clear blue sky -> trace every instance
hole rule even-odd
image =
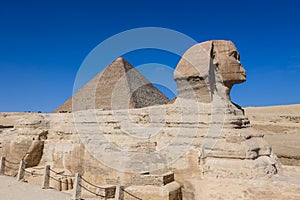
[[[200,42],[213,39],[225,39],[232,40],[238,48],[241,55],[241,60],[247,71],[247,82],[234,87],[232,93],[232,99],[237,103],[243,106],[255,106],[300,103],[300,10],[300,3],[296,0],[278,1],[274,0],[214,1],[202,1],[198,0],[190,1],[140,1],[88,1],[79,0],[61,1],[30,1],[32,0],[22,1],[0,1],[0,111],[38,111],[51,112],[72,95],[73,85],[77,71],[87,54],[102,41],[115,34],[132,28],[153,26],[173,29],[188,35]],[[135,56],[130,54],[126,58],[135,66],[151,62],[157,62],[174,68],[179,58],[156,51],[138,52]]]

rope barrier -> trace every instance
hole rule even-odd
[[[97,196],[101,196],[100,197],[104,198],[107,197],[96,193],[92,191],[80,184],[79,185],[80,187],[93,194]]]
[[[18,176],[17,175],[13,175],[5,173],[4,174],[5,176],[14,177]]]
[[[5,162],[16,165],[19,165],[19,163],[13,162],[5,159]]]
[[[81,184],[79,184],[80,187],[94,195],[99,196],[103,198],[106,198],[106,196],[104,196],[95,192],[94,192]],[[82,177],[81,178],[82,180],[89,185],[92,186],[97,189],[105,189],[104,187],[98,186],[94,184],[91,183]],[[54,170],[50,169],[51,172],[55,173],[55,174],[63,177],[67,177],[74,178],[73,176],[63,174],[63,172],[57,172]],[[26,173],[37,176],[42,176],[45,174],[41,174],[33,172],[28,171],[25,167],[22,167],[22,168],[24,171]],[[144,200],[140,198],[122,188],[120,189],[125,192],[125,193],[138,200]],[[63,183],[68,183],[67,181],[63,181],[56,178],[52,176],[48,175],[49,178],[55,181]],[[7,160],[5,160],[6,162],[10,164],[19,165],[19,163],[14,162]],[[5,168],[17,171],[20,170],[6,165]],[[32,168],[35,169],[43,169],[42,167],[40,168]],[[21,161],[25,164],[27,163],[23,160]]]
[[[135,198],[135,199],[142,200],[144,200],[130,193],[124,189],[121,190],[123,191],[129,195]]]
[[[61,180],[55,178],[51,176],[48,177],[58,182],[64,183],[67,184],[69,182]]]
[[[43,176],[43,174],[35,173],[36,172],[31,172],[27,170],[24,169],[25,173],[35,176]]]
[[[22,171],[23,169],[25,173],[35,176],[43,176],[43,174],[35,173],[36,172],[31,172],[27,170],[25,169],[27,168],[22,167]],[[23,163],[25,163],[24,160]]]
[[[103,187],[101,187],[93,184],[89,182],[85,179],[82,177],[81,178],[82,180],[88,184],[96,188],[101,189],[106,189]]]
[[[50,168],[50,172],[51,171],[56,174],[61,174],[55,171]]]
[[[5,166],[5,168],[17,171],[20,170],[12,167],[11,167]]]
[[[65,177],[74,178],[74,176],[62,174],[64,172],[57,172],[51,169],[49,170],[57,175],[61,175],[59,176]]]
[[[58,182],[61,182],[61,180],[59,180],[51,176],[49,176],[49,178],[54,180]]]
[[[32,167],[32,169],[39,170],[41,170],[45,168],[43,167]]]

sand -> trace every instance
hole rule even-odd
[[[22,182],[18,182],[15,177],[4,176],[0,176],[0,199],[3,200],[70,200],[71,196],[68,194],[51,189],[45,190],[40,188],[42,186]]]
[[[275,154],[279,157],[281,162],[286,165],[295,165],[300,166],[300,103],[295,105],[272,106],[264,107],[251,107],[245,108],[245,112],[246,116],[250,119],[251,126],[259,132],[263,133],[266,140],[271,144]]]

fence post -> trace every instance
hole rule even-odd
[[[25,162],[22,160],[21,159],[19,166],[17,178],[17,181],[19,181],[23,180],[25,173]]]
[[[44,174],[43,179],[42,189],[49,189],[50,187],[50,165],[46,165],[44,170]]]
[[[56,190],[61,191],[62,191],[62,178],[58,178],[58,189]]]
[[[70,190],[74,189],[73,188],[73,179],[70,177],[68,181],[68,185],[69,183],[68,188]]]
[[[115,200],[124,200],[124,186],[118,185],[117,184],[115,195]]]
[[[62,187],[61,178],[53,178],[54,182],[53,183],[53,188],[58,191],[61,191],[62,189]]]
[[[75,178],[73,192],[72,196],[72,200],[81,200],[81,186],[82,182],[81,175],[80,173],[76,173]]]
[[[65,176],[63,179],[62,177],[62,191],[67,191],[68,189],[68,180]]]
[[[0,160],[0,175],[4,175],[5,171],[5,157],[1,157]]]

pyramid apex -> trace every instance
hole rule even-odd
[[[115,61],[120,62],[122,62],[127,61],[122,57],[118,57]]]
[[[116,59],[115,59],[110,66],[120,66],[118,67],[123,66],[127,72],[127,70],[132,70],[130,69],[134,68],[125,58],[121,57],[120,57]]]
[[[122,57],[118,57],[114,62],[118,62],[129,63],[126,59]]]

